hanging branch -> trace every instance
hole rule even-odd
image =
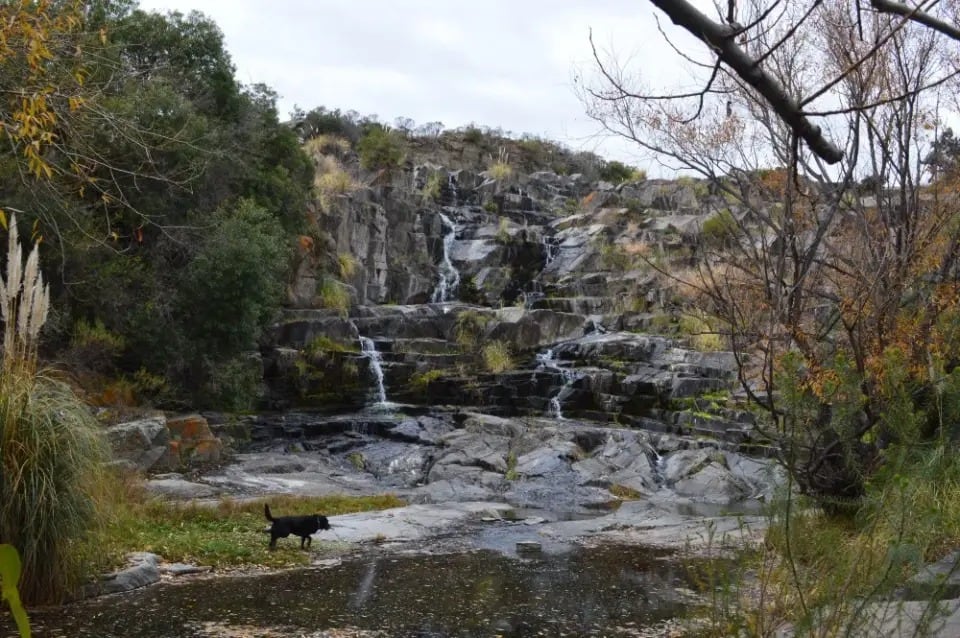
[[[742,32],[738,27],[716,23],[698,10],[685,0],[649,0],[669,16],[671,20],[714,49],[719,59],[766,99],[777,114],[813,152],[827,162],[833,164],[838,162],[844,157],[839,148],[825,138],[820,128],[811,122],[802,111],[796,100],[789,96],[781,84],[758,65],[757,61],[745,52],[736,42],[736,36]]]

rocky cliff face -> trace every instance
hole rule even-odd
[[[474,405],[502,415],[535,414],[619,422],[662,431],[699,432],[741,440],[747,438],[752,415],[719,405],[717,397],[733,389],[735,362],[728,352],[698,352],[677,328],[683,292],[667,273],[692,267],[704,218],[724,205],[701,182],[648,180],[615,185],[547,171],[506,175],[424,163],[376,179],[375,184],[337,198],[314,216],[324,259],[305,260],[291,289],[291,308],[275,329],[265,350],[266,374],[274,406],[358,407],[375,401],[374,387],[382,382],[390,400],[414,403]],[[349,295],[349,307],[327,308],[318,282],[338,286]],[[360,348],[360,336],[368,338],[378,360]]]

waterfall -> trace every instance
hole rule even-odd
[[[440,216],[443,226],[449,230],[443,237],[443,253],[441,262],[439,266],[439,278],[437,286],[430,300],[435,303],[442,303],[450,300],[460,282],[460,273],[454,266],[450,258],[451,249],[456,236],[457,228],[453,221],[441,212]]]
[[[550,266],[555,259],[559,251],[559,246],[554,237],[550,237],[544,234],[541,240],[545,256],[544,270]]]
[[[567,395],[575,382],[583,377],[584,375],[571,368],[561,366],[556,358],[553,349],[548,349],[536,355],[536,359],[538,363],[538,368],[554,370],[560,373],[563,383],[561,387],[555,395],[550,398],[549,402],[550,410],[549,415],[558,420],[564,420],[565,418],[562,413],[562,398]]]
[[[456,174],[453,172],[448,172],[448,181],[447,185],[451,195],[451,199],[453,207],[458,205],[458,195]]]
[[[381,355],[377,350],[374,341],[367,337],[359,336],[363,356],[368,359],[369,363],[370,369],[374,376],[377,384],[377,404],[383,404],[387,403]]]
[[[660,454],[655,450],[652,451],[655,456],[655,459],[653,467],[653,477],[657,485],[663,486],[666,481],[665,475],[666,475],[666,458]]]

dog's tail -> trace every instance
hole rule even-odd
[[[271,512],[268,504],[264,503],[264,510],[265,516],[267,520],[273,522],[274,520],[272,516],[271,517]]]

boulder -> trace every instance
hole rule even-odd
[[[138,471],[144,472],[154,469],[172,469],[176,467],[176,460],[169,458],[170,435],[165,417],[159,415],[112,426],[107,429],[107,436],[116,459],[130,463]]]
[[[155,554],[144,552],[136,552],[127,555],[128,566],[122,570],[103,576],[101,580],[97,585],[93,593],[106,594],[118,593],[128,591],[153,584],[159,581],[161,576],[159,566],[160,557]]]
[[[171,438],[170,444],[171,456],[179,459],[179,465],[204,465],[215,464],[221,460],[222,448],[222,442],[213,435],[205,418],[198,414],[190,414],[167,418],[167,425]]]
[[[679,495],[688,497],[703,502],[727,504],[749,497],[753,491],[750,485],[743,477],[735,475],[728,467],[726,456],[721,451],[714,449],[698,449],[696,450],[682,450],[668,455],[663,463],[663,477],[667,485]]]

